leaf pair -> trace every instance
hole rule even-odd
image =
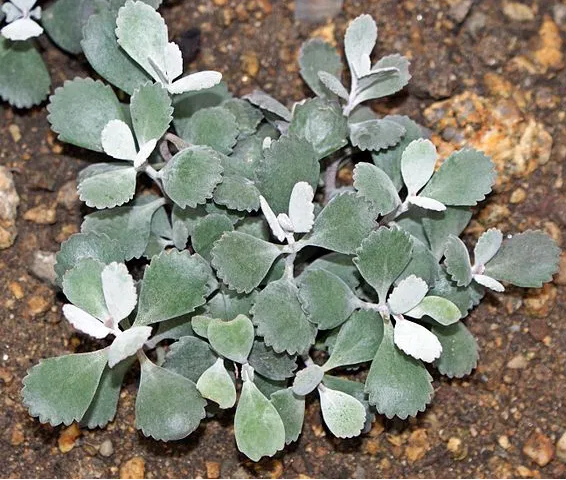
[[[530,231],[508,237],[505,241],[501,232],[496,229],[490,229],[480,237],[474,249],[474,256],[475,262],[472,266],[467,248],[461,240],[454,236],[450,236],[445,251],[446,270],[458,286],[468,286],[473,281],[498,292],[504,291],[504,287],[498,280],[506,281],[517,286],[539,288],[546,282],[551,280],[558,267],[559,250],[551,238],[542,232]]]
[[[116,35],[120,46],[156,81],[160,83],[172,94],[177,94],[209,88],[219,83],[222,77],[220,73],[212,71],[203,71],[175,80],[183,74],[183,62],[181,50],[174,42],[168,43],[168,30],[162,17],[150,6],[142,2],[128,0],[125,5],[119,11],[117,22]]]
[[[78,330],[94,338],[101,339],[111,334],[116,337],[107,351],[108,363],[111,368],[140,349],[151,334],[151,327],[135,327],[122,331],[119,327],[120,322],[129,316],[137,304],[137,293],[133,279],[124,264],[112,263],[106,266],[94,259],[84,259],[75,267],[66,273],[63,279],[63,290],[67,298],[73,303],[64,305],[63,313],[68,321]]]
[[[24,41],[30,38],[37,37],[43,33],[43,29],[35,20],[41,20],[41,7],[34,7],[36,0],[10,0],[2,5],[2,10],[5,15],[5,19],[8,24],[0,30],[0,34],[7,39],[14,41]]]

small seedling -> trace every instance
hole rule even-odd
[[[424,410],[434,394],[429,368],[451,377],[461,377],[473,371],[478,360],[477,343],[462,321],[490,289],[501,293],[508,284],[539,289],[557,271],[559,250],[546,233],[529,231],[510,236],[491,228],[477,241],[471,261],[467,246],[459,238],[471,218],[471,210],[490,193],[496,176],[492,161],[481,152],[465,148],[440,161],[435,147],[417,123],[404,116],[379,117],[362,103],[397,93],[410,81],[408,60],[396,54],[371,63],[377,35],[376,23],[366,14],[352,21],[345,35],[345,49],[351,82],[349,90],[342,84],[343,66],[336,49],[321,40],[309,40],[300,51],[301,74],[316,95],[289,108],[260,90],[241,99],[232,97],[218,72],[198,72],[183,77],[182,58],[155,6],[129,0],[118,9],[100,11],[89,16],[80,45],[98,75],[129,96],[129,105],[122,103],[112,87],[90,79],[69,80],[49,99],[49,122],[62,141],[107,155],[106,161],[88,166],[79,174],[79,197],[94,210],[85,217],[80,232],[63,243],[54,269],[68,302],[62,313],[77,330],[108,345],[97,351],[41,360],[24,379],[23,400],[32,415],[53,425],[78,422],[91,428],[107,425],[115,416],[124,375],[137,360],[140,371],[135,423],[142,434],[161,440],[178,440],[194,432],[205,417],[223,409],[235,408],[234,426],[237,448],[254,461],[273,455],[298,438],[303,427],[306,395],[319,395],[323,419],[331,434],[346,439],[366,431],[377,414],[404,419]],[[352,186],[336,188],[336,171],[343,160],[355,163]],[[138,179],[142,175],[155,186],[148,191]]]

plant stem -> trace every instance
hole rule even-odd
[[[348,149],[345,154],[341,156],[330,161],[324,173],[324,187],[325,185],[324,194],[323,205],[326,205],[331,199],[333,194],[336,190],[336,182],[337,176],[341,163],[352,155],[351,149]]]
[[[160,144],[159,149],[161,155],[163,159],[167,162],[173,157],[166,141],[162,141]]]
[[[187,148],[191,145],[183,140],[183,139],[174,134],[170,132],[169,132],[165,134],[164,139],[165,140],[173,144],[178,151],[181,151]]]

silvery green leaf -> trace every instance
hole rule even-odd
[[[434,391],[432,384],[432,378],[422,363],[404,354],[395,346],[393,338],[393,327],[389,324],[385,324],[383,339],[373,360],[365,385],[365,390],[369,395],[369,403],[375,406],[376,410],[388,418],[398,417],[405,420],[408,416],[416,416],[418,412],[424,411],[427,404],[431,401]]]
[[[81,232],[86,233],[93,232],[106,234],[109,238],[117,240],[122,250],[123,255],[123,259],[128,260],[135,258],[139,258],[143,255],[149,239],[152,215],[164,202],[162,198],[148,197],[147,202],[140,202],[131,206],[124,206],[111,209],[97,211],[86,216],[81,227]]]
[[[234,230],[231,220],[223,214],[209,214],[198,222],[193,232],[192,239],[192,245],[195,252],[199,254],[209,262],[211,259],[211,251],[214,244],[223,234],[225,232]]]
[[[436,149],[434,145],[430,140],[424,139],[419,139],[413,141],[407,146],[402,155],[401,162],[401,170],[404,182],[408,189],[409,195],[416,195],[427,183],[433,175],[437,157]]]
[[[470,149],[464,149],[454,153],[447,158],[426,186],[421,192],[422,196],[432,198],[441,202],[446,205],[461,206],[475,206],[477,202],[485,199],[486,195],[490,193],[496,177],[495,169],[491,159],[481,152]]]
[[[113,368],[106,366],[100,379],[96,392],[90,405],[85,415],[81,418],[80,423],[90,429],[97,428],[101,428],[105,426],[114,419],[116,412],[124,377],[131,366],[133,362],[133,358],[129,358],[120,363]]]
[[[293,393],[292,388],[286,388],[272,393],[270,397],[271,402],[278,412],[285,427],[285,443],[289,444],[297,440],[302,430],[304,420],[305,408],[305,400]]]
[[[222,168],[220,155],[211,148],[203,146],[191,146],[177,153],[160,172],[165,192],[181,208],[189,207],[194,208],[199,204],[205,203],[207,199],[212,198],[215,186],[222,181]]]
[[[380,168],[388,175],[398,191],[403,187],[403,183],[401,171],[401,157],[405,149],[412,141],[423,137],[423,130],[417,123],[405,116],[389,116],[388,118],[398,123],[404,127],[406,132],[404,136],[398,144],[385,150],[381,150],[376,152],[372,152],[372,159],[375,165]],[[350,116],[352,117],[359,111],[360,107]]]
[[[351,289],[344,281],[337,276],[325,270],[309,270],[300,276],[299,287],[299,299],[308,319],[320,329],[326,330],[334,328],[342,324],[352,313],[358,306],[358,301]]]
[[[181,94],[187,92],[191,92],[205,90],[211,88],[220,83],[222,76],[219,72],[213,71],[200,71],[181,78],[171,83],[167,88],[171,94]],[[182,69],[179,73],[182,74]]]
[[[160,342],[166,340],[178,340],[182,337],[187,336],[191,336],[194,334],[191,323],[191,314],[187,315],[183,315],[167,321],[161,322],[156,326],[155,333],[148,342],[149,349],[155,346]]]
[[[80,172],[79,177],[79,183],[77,189],[80,200],[85,202],[87,206],[100,209],[117,207],[132,200],[135,194],[137,172],[131,164],[117,163],[98,163],[89,166]]]
[[[343,67],[340,56],[334,47],[321,39],[316,38],[308,40],[302,44],[299,55],[300,73],[303,79],[308,85],[318,96],[325,97],[330,96],[325,83],[320,76],[320,72],[330,75],[340,83],[338,79],[341,76]]]
[[[427,210],[438,211],[442,211],[446,210],[446,206],[442,203],[434,199],[422,196],[412,196],[407,199],[409,203],[416,206]]]
[[[48,71],[40,55],[31,41],[19,42],[12,42],[0,36],[0,97],[11,104],[18,108],[27,108],[40,103],[46,98],[49,93],[51,81]]]
[[[377,25],[370,15],[365,14],[358,17],[351,22],[348,27],[344,39],[344,46],[347,59],[352,75],[359,78],[369,73],[371,66],[370,55],[374,48],[377,40]]]
[[[413,246],[409,235],[403,231],[381,227],[377,231],[373,231],[362,243],[357,252],[354,262],[364,279],[374,288],[378,295],[380,303],[384,303],[391,286],[403,271],[410,261]]]
[[[422,217],[422,224],[431,247],[431,251],[439,261],[444,255],[447,240],[450,235],[459,236],[468,224],[472,216],[470,209],[461,207],[448,207],[444,212],[427,212],[426,216]]]
[[[172,228],[170,219],[167,211],[164,206],[157,209],[152,218],[151,227],[151,232],[157,236],[166,238],[170,240],[172,233]]]
[[[248,315],[255,299],[256,292],[254,291],[249,294],[238,294],[231,290],[222,287],[213,297],[208,300],[206,306],[208,314],[214,318],[218,318],[224,320],[231,320],[235,318],[239,315]]]
[[[294,187],[291,194],[289,205],[289,216],[295,233],[308,233],[312,228],[314,221],[314,205],[313,201],[314,197],[314,192],[312,186],[305,182],[298,182]]]
[[[126,266],[121,263],[114,262],[109,265],[105,266],[101,273],[102,287],[104,294],[105,303],[112,318],[116,324],[127,317],[134,309],[137,303],[137,293],[134,281]]]
[[[86,413],[94,397],[107,361],[107,349],[87,353],[66,355],[42,360],[29,370],[23,381],[24,387],[22,391],[23,403],[31,415],[38,418],[43,423],[49,423],[54,426],[61,424],[69,425],[75,421],[79,421]]]
[[[240,135],[244,135],[248,136],[254,134],[256,131],[258,126],[264,117],[260,109],[255,107],[245,100],[237,98],[233,98],[226,100],[222,103],[222,107],[231,112],[238,120],[238,128],[240,132]]]
[[[254,376],[254,383],[258,389],[264,396],[269,397],[274,393],[283,390],[287,388],[287,381],[276,381],[262,376],[256,373]]]
[[[173,100],[174,108],[174,125],[178,135],[182,136],[187,130],[190,119],[195,112],[201,109],[220,105],[223,101],[232,97],[225,82],[221,82],[212,88],[195,92],[188,92],[180,95],[176,95]]]
[[[113,332],[112,329],[103,324],[102,321],[89,314],[88,312],[71,304],[67,304],[63,306],[63,315],[75,329],[94,338],[101,339],[106,337]]]
[[[223,154],[230,154],[237,141],[239,133],[238,125],[236,117],[227,109],[219,106],[202,109],[194,113],[188,121],[183,129],[178,132],[181,137],[187,142],[194,145],[207,146]]]
[[[445,258],[445,262],[446,270],[451,276],[458,286],[468,286],[472,280],[472,268],[467,247],[459,238],[451,234],[446,241]]]
[[[154,139],[160,139],[168,129],[172,119],[173,107],[172,109],[171,100],[165,89],[159,84],[154,84],[148,83],[137,88],[132,95],[130,102],[130,106],[133,128],[139,145],[142,145]]]
[[[383,337],[383,321],[377,311],[361,310],[353,313],[349,320],[343,324],[336,338],[330,357],[322,368],[326,371],[342,366],[353,365],[372,360],[374,357]]]
[[[253,367],[256,372],[265,377],[277,381],[282,381],[293,376],[297,367],[295,355],[291,355],[286,352],[277,353],[271,348],[266,346],[264,342],[260,340],[255,340],[253,344],[252,349],[248,357],[249,364]]]
[[[318,79],[321,84],[333,93],[338,96],[347,101],[349,98],[349,93],[338,78],[332,74],[328,72],[324,71],[318,71]]]
[[[409,67],[410,63],[408,59],[398,54],[394,54],[382,58],[372,67],[372,71],[379,71],[383,69],[397,68],[398,73],[391,73],[381,76],[376,75],[377,81],[369,77],[360,81],[360,89],[366,87],[356,95],[356,104],[371,100],[380,98],[391,95],[403,89],[408,83],[411,78],[409,71]]]
[[[352,260],[353,256],[336,253],[329,253],[318,258],[306,265],[299,279],[308,271],[321,269],[329,272],[335,275],[341,279],[352,289],[358,288],[360,281],[358,272]]]
[[[196,315],[192,317],[191,322],[192,328],[195,334],[203,338],[208,338],[208,325],[212,322],[213,318],[207,316],[201,315]]]
[[[438,296],[449,300],[457,306],[464,317],[474,306],[478,305],[484,294],[484,288],[475,282],[470,283],[469,287],[458,287],[445,270],[442,267],[439,271],[439,276],[435,284],[429,293],[429,296]]]
[[[430,213],[421,211],[423,210],[409,208],[408,210],[397,217],[394,221],[395,225],[400,228],[411,234],[413,238],[414,238],[423,244],[425,248],[429,249],[429,243],[423,225],[423,218]]]
[[[116,159],[123,160],[133,161],[137,155],[137,151],[134,136],[128,124],[124,121],[115,119],[110,121],[104,128],[101,134],[101,142],[104,153]]]
[[[60,48],[72,54],[77,54],[81,53],[81,41],[83,37],[83,28],[90,16],[99,11],[97,3],[91,0],[57,0],[49,5],[42,14],[42,23],[49,36]]]
[[[400,124],[386,117],[382,119],[368,120],[363,122],[350,124],[350,139],[353,145],[363,150],[380,150],[389,148],[395,146],[401,139],[405,133],[405,128]]]
[[[419,305],[428,292],[428,285],[424,280],[414,275],[410,275],[398,283],[398,284],[393,290],[388,299],[388,304],[393,314],[402,314],[406,313],[410,310]]]
[[[285,445],[285,427],[276,409],[251,381],[247,379],[243,385],[234,420],[234,430],[238,449],[252,460],[258,462],[262,456],[272,456],[278,451],[283,449]]]
[[[354,193],[342,193],[333,197],[316,218],[311,233],[300,241],[308,245],[317,246],[340,253],[353,254],[374,227],[377,214],[370,203]]]
[[[348,130],[348,123],[338,103],[327,101],[318,97],[313,99],[308,100],[302,104],[297,104],[293,111],[293,118],[289,128],[289,134],[304,138],[311,143],[319,159],[323,158],[338,150],[347,144]]]
[[[199,391],[204,398],[211,400],[217,403],[221,409],[225,409],[233,407],[236,401],[236,389],[233,381],[224,365],[224,359],[218,358],[216,362],[203,373],[197,381],[196,386]]]
[[[109,313],[104,296],[101,275],[105,267],[105,264],[94,258],[83,258],[64,274],[62,281],[63,292],[69,301],[86,312],[102,321],[107,319]]]
[[[435,361],[435,366],[442,375],[446,375],[450,378],[460,378],[464,376],[469,375],[476,366],[479,357],[477,341],[461,321],[449,326],[432,325],[432,331],[437,337],[442,345],[443,350],[439,359]]]
[[[110,120],[118,120],[127,121],[120,102],[110,87],[101,82],[90,79],[75,78],[74,80],[66,81],[63,86],[56,89],[54,94],[50,98],[50,102],[47,109],[49,113],[48,119],[54,132],[59,133],[58,140],[96,151],[102,151],[101,135],[104,128]]]
[[[336,437],[343,438],[351,438],[359,435],[364,427],[366,419],[366,410],[363,404],[355,398],[343,392],[323,386],[319,388],[320,402],[322,414],[325,423],[329,429]]]
[[[108,365],[112,368],[120,362],[134,354],[140,349],[141,349],[152,333],[152,328],[148,326],[143,326],[139,327],[135,326],[124,331],[117,335],[108,350]]]
[[[396,346],[406,354],[412,357],[429,363],[440,357],[442,351],[442,347],[436,336],[423,326],[405,319],[400,319],[396,321],[394,332],[394,341]]]
[[[116,23],[116,34],[118,43],[128,55],[156,80],[160,80],[160,74],[154,69],[155,64],[165,71],[165,53],[168,43],[168,31],[164,19],[151,7],[141,2],[127,1],[124,7],[120,8]]]
[[[498,229],[492,228],[482,234],[478,240],[474,249],[474,261],[475,265],[484,265],[490,261],[494,257],[501,247],[503,240],[503,234]]]
[[[293,383],[292,388],[293,393],[300,396],[306,396],[318,387],[324,375],[324,370],[319,366],[315,364],[311,364],[296,373]]]
[[[83,37],[80,45],[89,63],[96,72],[106,80],[125,92],[131,95],[137,87],[147,82],[151,78],[118,44],[115,33],[116,25],[116,17],[109,9],[100,9],[97,13],[90,16],[83,30]]]
[[[279,242],[283,242],[286,238],[286,234],[282,226],[278,216],[276,216],[266,199],[261,195],[259,196],[261,210],[270,228],[272,234]]]
[[[414,275],[424,280],[429,285],[434,285],[439,274],[440,267],[436,259],[426,245],[417,238],[411,235],[411,240],[413,244],[412,258],[396,281],[397,283],[411,275]]]
[[[113,11],[117,12],[127,1],[128,0],[109,0],[110,6]],[[162,0],[138,0],[149,5],[153,8],[157,10],[161,5],[162,4]]]
[[[260,207],[259,200],[260,194],[254,182],[245,177],[238,175],[232,175],[224,174],[222,183],[218,184],[214,192],[213,198],[215,203],[222,205],[234,210],[251,212],[256,210]]]
[[[205,297],[208,278],[208,274],[199,260],[186,251],[180,252],[172,251],[162,253],[151,260],[150,264],[145,270],[139,298],[138,310],[135,322],[135,326],[147,325],[163,321],[192,312],[199,306],[205,303]],[[178,287],[183,285],[183,295],[178,295]]]
[[[248,293],[258,286],[270,269],[276,258],[281,254],[281,250],[275,245],[241,232],[227,232],[216,242],[212,250],[212,259],[211,263],[216,270],[219,278],[231,288],[240,293]]]
[[[253,92],[242,97],[243,99],[247,100],[254,105],[281,118],[286,121],[290,122],[292,117],[291,112],[284,105],[266,93],[260,90],[254,90]]]
[[[487,264],[484,274],[501,281],[505,281],[517,286],[531,288],[541,288],[543,283],[551,281],[553,276],[558,270],[560,251],[553,239],[542,231],[526,231],[526,232],[518,234],[504,240],[498,252]]]
[[[189,231],[187,226],[181,221],[176,221],[173,225],[172,236],[172,240],[176,249],[180,250],[184,250],[186,246],[189,236]]]
[[[205,416],[205,408],[206,402],[201,396],[194,383],[190,380],[178,374],[154,364],[144,356],[141,362],[141,377],[135,405],[135,420],[136,428],[141,430],[144,435],[152,437],[157,440],[170,441],[184,438],[197,429],[201,421]],[[164,401],[163,395],[165,391],[168,399]]]
[[[254,341],[254,328],[252,323],[248,317],[244,315],[239,315],[232,320],[226,321],[214,319],[209,323],[207,331],[207,337],[213,349],[220,355],[235,362],[243,364],[246,363]]]
[[[216,362],[217,357],[206,342],[194,336],[184,336],[171,345],[167,353],[163,367],[187,378],[196,383],[201,375]]]
[[[442,297],[433,295],[428,295],[416,306],[405,313],[409,317],[419,319],[425,316],[431,317],[437,322],[445,326],[453,324],[463,317],[464,315],[452,301]]]
[[[361,162],[356,165],[353,173],[354,187],[362,197],[369,201],[374,205],[376,212],[380,215],[385,215],[393,211],[401,205],[401,200],[394,185],[391,181],[387,174],[377,167],[368,163]]]
[[[59,285],[65,273],[72,268],[83,258],[93,258],[99,260],[103,263],[109,264],[114,261],[123,261],[124,257],[120,246],[117,241],[110,239],[107,235],[92,232],[88,233],[81,233],[75,234],[61,244],[61,248],[56,257],[56,263],[54,267]]]
[[[187,228],[188,235],[192,235],[196,226],[201,219],[205,217],[208,213],[204,207],[205,206],[200,205],[195,208],[189,208],[181,209],[178,205],[174,205],[172,210],[171,217],[172,223],[180,222]]]
[[[311,145],[307,140],[291,136],[282,136],[271,144],[270,148],[264,151],[264,157],[261,161],[258,170],[258,188],[276,214],[287,211],[292,191],[296,183],[303,181],[311,185],[315,189],[318,183],[320,168],[316,153]]]
[[[293,282],[287,279],[283,279],[269,283],[256,297],[256,301],[252,309],[253,322],[257,327],[257,335],[263,337],[266,345],[272,347],[276,353],[286,351],[291,354],[306,352],[314,342],[316,329],[308,320],[302,309],[301,305],[298,299],[298,289]]]
[[[475,274],[473,277],[474,280],[481,285],[490,289],[497,292],[505,292],[505,287],[501,283],[494,279],[490,277],[485,275]]]

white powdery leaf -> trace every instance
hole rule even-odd
[[[183,71],[183,62],[182,53],[180,49],[176,43],[172,42],[167,44],[165,52],[165,72],[167,79],[171,82],[178,77],[182,75]]]
[[[446,206],[442,203],[438,201],[431,198],[418,196],[412,196],[408,198],[408,202],[412,204],[425,209],[436,211],[442,211],[446,210]]]
[[[323,71],[318,71],[318,77],[323,84],[332,92],[343,99],[347,101],[349,98],[349,93],[337,77],[336,77],[330,73]]]
[[[6,38],[13,41],[24,41],[30,38],[37,37],[43,33],[43,28],[35,21],[28,18],[20,18],[7,25],[0,30],[0,34]]]
[[[284,213],[279,213],[281,214],[277,215],[277,220],[283,231],[287,233],[291,233],[294,231],[294,227],[292,222],[288,215]]]
[[[503,240],[503,236],[502,232],[495,228],[491,228],[482,234],[478,240],[474,249],[474,260],[476,265],[485,265],[495,256],[501,247]]]
[[[418,305],[426,295],[428,291],[428,286],[424,280],[414,275],[410,275],[399,283],[388,298],[388,304],[393,314],[403,314],[409,311]]]
[[[306,182],[298,182],[293,188],[289,203],[289,217],[292,223],[294,232],[297,233],[308,233],[312,228],[314,221],[314,205],[313,201],[314,197],[314,191],[311,185]]]
[[[370,55],[374,47],[377,40],[377,25],[370,15],[365,14],[358,17],[350,23],[346,32],[344,42],[346,56],[353,74],[359,78],[370,73],[371,65]]]
[[[360,434],[365,424],[366,416],[366,410],[363,404],[358,400],[352,396],[340,391],[325,387],[319,388],[320,402],[322,414],[325,422],[329,429],[336,437],[343,438],[351,438]]]
[[[429,363],[440,357],[442,350],[442,346],[436,336],[424,327],[416,323],[404,319],[397,321],[394,330],[394,341],[397,347],[406,354]]]
[[[19,10],[23,12],[31,10],[32,8],[35,4],[37,0],[11,0],[11,3],[15,5]]]
[[[157,139],[151,139],[141,146],[140,150],[135,156],[133,160],[135,168],[139,168],[144,165],[155,148],[157,144]]]
[[[66,319],[78,330],[94,338],[100,339],[105,338],[108,334],[113,333],[112,329],[105,326],[102,322],[83,310],[71,304],[67,304],[63,306],[63,313]]]
[[[401,162],[401,169],[402,175],[410,196],[415,196],[423,188],[433,175],[437,157],[436,147],[430,140],[424,139],[419,139],[413,141],[407,146],[402,155]]]
[[[192,91],[197,91],[210,88],[218,84],[222,78],[222,74],[215,71],[203,71],[188,75],[172,83],[167,86],[168,91],[172,94],[179,94]]]
[[[23,17],[23,12],[12,3],[8,2],[3,4],[1,8],[2,12],[6,15],[5,19],[8,24],[18,19]]]
[[[137,303],[137,293],[134,281],[126,266],[121,263],[113,262],[105,267],[101,274],[103,292],[106,305],[111,316],[115,330],[119,322],[128,316],[133,310]]]
[[[499,292],[505,292],[505,287],[501,283],[491,277],[486,275],[476,274],[472,277],[476,282],[494,291]]]
[[[120,120],[112,120],[103,128],[101,135],[101,141],[104,152],[114,158],[122,160],[134,161],[137,154],[134,137],[130,127],[124,122]]]
[[[283,242],[285,238],[285,233],[282,228],[278,220],[273,211],[263,196],[260,195],[260,203],[261,209],[267,221],[274,236],[281,242]]]
[[[133,327],[118,334],[111,345],[108,351],[108,365],[112,368],[121,361],[137,352],[144,344],[150,336],[152,331],[152,328],[148,326],[141,326],[137,327]]]

